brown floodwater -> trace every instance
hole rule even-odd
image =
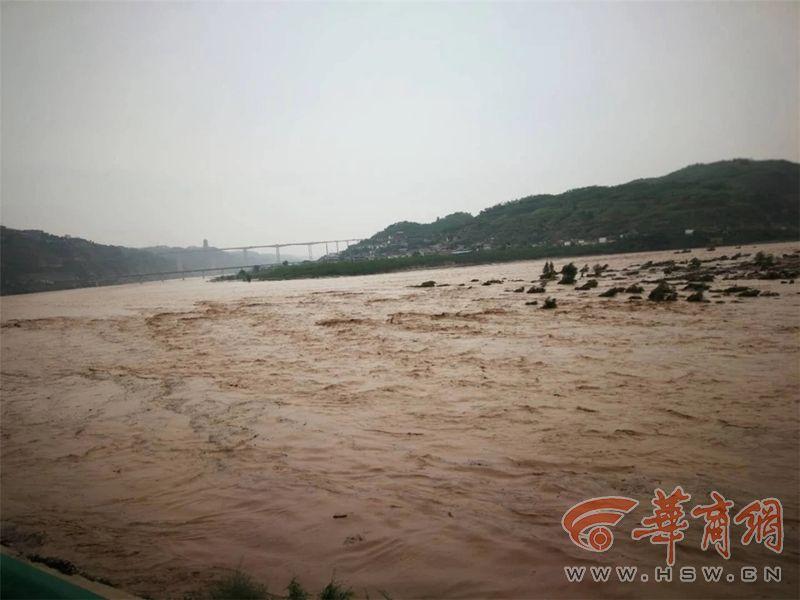
[[[404,598],[520,598],[569,596],[796,597],[798,593],[798,485],[800,369],[800,284],[749,280],[743,283],[781,295],[706,303],[629,301],[627,293],[604,299],[597,295],[608,287],[655,277],[606,274],[597,289],[584,292],[551,283],[547,291],[559,300],[556,311],[524,304],[543,296],[510,291],[539,277],[542,260],[359,277],[273,282],[213,282],[195,279],[2,297],[2,513],[4,542],[21,552],[60,557],[131,592],[154,597],[179,597],[201,589],[227,569],[241,568],[280,592],[293,576],[316,591],[334,575],[362,596]],[[731,560],[700,550],[701,522],[693,518],[685,540],[676,544],[677,567],[723,564],[733,571],[750,564],[782,566],[782,583],[568,584],[562,571],[565,565],[636,565],[644,570],[665,565],[665,546],[632,540],[630,533],[649,512],[655,487],[670,492],[677,484],[693,496],[687,507],[709,503],[709,491],[718,490],[741,507],[754,499],[778,497],[784,504],[785,547],[780,555],[757,543],[743,546],[734,527]],[[580,500],[611,495],[633,497],[641,504],[614,528],[616,540],[608,553],[590,553],[573,545],[559,523],[565,511]],[[574,259],[577,264],[609,263],[613,270],[649,260],[708,258],[738,250],[720,248],[679,255],[668,252]],[[794,251],[797,244],[765,246],[773,253]],[[449,286],[428,288],[409,287],[429,279]],[[507,281],[489,287],[473,281],[497,278]]]

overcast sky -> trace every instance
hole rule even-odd
[[[659,175],[689,164],[736,157],[800,159],[800,3],[474,4],[86,3],[2,2],[2,224],[133,246],[199,244],[204,237],[216,246],[368,236],[398,220],[427,221],[460,209],[474,213],[490,205],[532,194]]]

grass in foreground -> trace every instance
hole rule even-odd
[[[209,591],[209,595],[212,600],[260,600],[272,597],[267,591],[267,587],[255,581],[251,576],[239,571],[237,571],[232,574],[217,582],[215,582]]]
[[[269,593],[267,586],[257,582],[254,578],[238,570],[214,583],[208,591],[208,596],[213,600],[311,600],[315,598],[319,600],[352,600],[355,596],[352,590],[344,587],[339,583],[332,579],[315,597],[303,588],[296,578],[292,579],[286,589],[287,595]]]

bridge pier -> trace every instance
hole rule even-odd
[[[276,257],[276,263],[279,264],[281,263],[280,250],[280,246],[275,245]]]
[[[308,249],[309,260],[313,260],[312,248],[312,244],[309,244],[307,245]]]

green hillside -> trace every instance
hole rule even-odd
[[[19,230],[3,227],[0,230],[0,293],[8,294],[79,287],[89,282],[127,274],[165,270],[169,263],[161,257],[146,251],[116,246],[103,245],[79,238],[55,236],[41,231]]]
[[[593,244],[603,237],[629,248],[667,247],[681,244],[704,243],[709,240],[737,242],[798,238],[800,222],[800,165],[786,160],[736,160],[693,165],[661,177],[635,180],[625,184],[606,187],[596,186],[571,190],[557,195],[536,195],[492,206],[474,217],[466,213],[455,213],[428,224],[402,222],[393,225],[347,250],[349,257],[384,257],[415,253],[447,252],[542,245]],[[694,232],[690,238],[684,231],[688,229]]]
[[[140,249],[100,244],[80,238],[54,235],[39,230],[19,230],[0,226],[0,295],[65,289],[139,280],[125,278],[133,275],[226,267],[236,267],[261,263],[268,264],[274,261],[274,255],[263,255],[252,251],[245,255],[240,252],[225,252],[215,247],[201,248],[160,247]],[[153,279],[181,276],[167,274],[140,278]]]
[[[800,165],[783,160],[763,161],[741,159],[689,166],[662,177],[637,180],[617,186],[580,188],[556,195],[536,195],[492,206],[475,216],[460,211],[426,224],[399,222],[342,252],[341,258],[353,260],[272,267],[253,274],[254,278],[271,279],[380,272],[418,266],[461,264],[551,256],[673,248],[711,244],[800,239]],[[22,231],[2,227],[0,234],[0,294],[71,288],[119,281],[126,275],[260,264],[266,266],[274,262],[274,255],[227,253],[215,248],[167,248],[137,249],[104,245],[77,238],[55,236],[39,231]]]

